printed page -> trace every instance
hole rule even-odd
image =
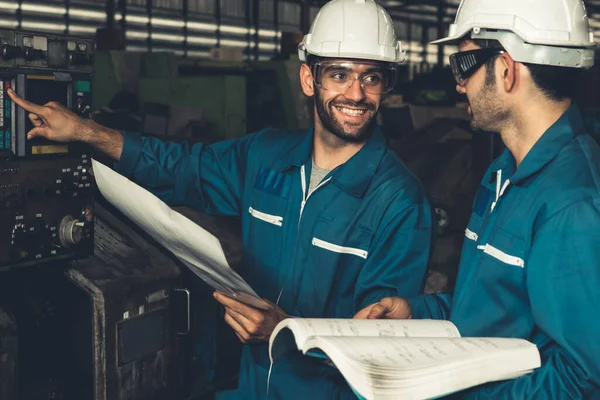
[[[517,353],[533,349],[535,355],[538,349],[530,342],[519,339],[491,338],[405,338],[381,337],[377,339],[362,337],[315,337],[307,340],[305,348],[314,347],[322,349],[336,362],[334,355],[340,355],[354,362],[369,366],[373,371],[382,370],[411,371],[435,366],[439,366],[460,360],[464,361],[472,359],[492,357],[496,354],[512,349]]]
[[[294,344],[296,349],[305,350],[304,342],[312,336],[329,336],[334,337],[338,336],[357,337],[440,337],[461,337],[457,329],[450,321],[428,320],[370,320],[348,319],[316,319],[290,318],[279,323],[271,336],[270,349],[274,360],[291,349]],[[287,332],[284,339],[277,337],[280,331],[289,330],[293,331],[293,338],[289,338]]]
[[[450,321],[432,320],[393,320],[389,319],[371,320],[349,319],[309,319],[295,318],[288,321],[288,324],[300,327],[302,333],[306,336],[347,336],[354,337],[359,336],[382,337],[460,337],[459,331]]]
[[[489,338],[400,338],[384,337],[375,339],[363,337],[310,337],[305,344],[306,348],[320,348],[326,353],[355,391],[366,399],[435,398],[488,382],[515,378],[529,373],[541,365],[538,349],[533,343],[519,339]]]
[[[102,164],[93,159],[93,171],[99,190],[106,199],[132,221],[172,253],[196,275],[213,288],[229,296],[259,308],[268,308],[268,305],[259,298],[251,287],[229,266],[219,240],[207,231],[192,221],[173,210],[153,194]]]

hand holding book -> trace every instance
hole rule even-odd
[[[356,319],[409,319],[412,317],[410,304],[407,299],[400,297],[387,297],[378,302],[366,307],[357,313],[354,317]]]

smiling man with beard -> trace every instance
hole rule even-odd
[[[389,85],[383,79],[393,80],[393,75],[383,63],[368,63],[356,64],[339,60],[325,62],[317,61],[318,58],[310,57],[307,65],[312,67],[309,74],[304,68],[302,75],[303,80],[313,80],[317,86],[314,95],[319,128],[336,137],[337,141],[331,136],[328,140],[329,145],[353,143],[362,143],[367,140],[375,127],[375,118],[379,108],[382,89],[375,91],[364,89],[354,82],[347,84],[350,75],[359,75],[366,79],[382,85]],[[305,93],[310,96],[314,89],[308,85],[308,89]],[[387,71],[388,75],[384,77],[382,71]]]
[[[299,70],[303,93],[314,98],[314,129],[303,131],[268,129],[233,140],[206,146],[202,144],[170,143],[128,132],[118,132],[79,118],[58,104],[34,105],[9,92],[11,99],[29,112],[35,127],[29,134],[57,141],[84,141],[116,159],[116,170],[152,191],[169,204],[186,205],[200,211],[240,217],[242,226],[244,258],[242,275],[261,297],[273,303],[270,311],[256,309],[219,293],[214,298],[223,305],[225,319],[244,345],[238,390],[221,394],[221,398],[256,399],[277,398],[294,399],[355,397],[336,369],[315,359],[293,356],[274,365],[269,379],[268,339],[277,323],[288,316],[336,318],[350,318],[360,309],[385,296],[415,296],[423,289],[434,233],[432,212],[420,183],[386,145],[386,139],[374,122],[383,96],[393,88],[396,65],[404,60],[405,53],[395,35],[393,22],[385,10],[372,0],[333,0],[322,8],[299,48],[299,55],[305,63]]]

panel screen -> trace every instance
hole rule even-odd
[[[69,94],[71,82],[55,81],[53,76],[31,76],[27,76],[26,87],[26,99],[36,104],[43,105],[53,101],[61,104],[66,107],[69,107]],[[65,153],[69,150],[66,145],[52,146],[57,144],[47,140],[38,138],[35,138],[31,140],[27,140],[27,154],[36,154],[40,151],[55,153]],[[28,132],[34,127],[28,116],[25,119],[25,131]]]

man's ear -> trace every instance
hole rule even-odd
[[[300,80],[304,94],[309,97],[311,97],[315,95],[314,81],[311,69],[307,64],[303,64],[300,69]]]
[[[518,66],[517,64],[508,53],[502,53],[500,57],[499,56],[500,61],[499,65],[501,73],[501,77],[503,84],[504,90],[508,93],[512,92],[515,87],[517,83],[518,73]]]

